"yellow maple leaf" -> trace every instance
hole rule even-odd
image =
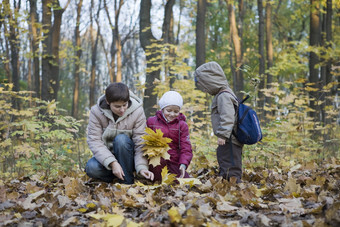
[[[167,211],[170,218],[171,223],[179,223],[181,219],[181,215],[177,208],[176,207],[172,207]]]
[[[55,100],[50,101],[52,102],[48,101],[47,106],[47,113],[51,115],[54,115],[56,110],[57,105],[56,107],[57,102],[56,104]]]
[[[150,128],[146,127],[145,131],[147,134],[141,137],[144,139],[143,145],[144,144],[145,144],[144,149],[143,147],[144,153],[148,158],[151,165],[155,166],[160,165],[160,162],[161,158],[168,159],[170,159],[170,155],[167,152],[170,148],[168,144],[172,141],[171,139],[163,136],[164,135],[162,131],[160,129],[156,129],[156,131],[154,131]]]
[[[177,179],[181,185],[189,185],[190,187],[190,188],[195,185],[199,185],[203,183],[198,179],[196,178],[179,178]]]
[[[105,220],[107,225],[110,226],[116,227],[120,226],[123,222],[125,218],[124,217],[124,216],[117,214],[110,214],[103,212],[104,213],[90,214],[89,215],[89,216],[98,220],[101,219]]]
[[[168,173],[168,169],[166,165],[165,167],[162,168],[161,177],[162,175],[162,184],[168,184],[168,185],[172,183],[176,180],[176,174],[174,174]]]

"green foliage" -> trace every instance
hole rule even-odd
[[[69,116],[63,116],[60,109],[58,109],[55,102],[46,102],[32,97],[30,92],[15,92],[11,91],[12,84],[1,84],[0,91],[0,111],[1,115],[0,122],[0,132],[1,130],[0,147],[1,157],[4,157],[1,162],[0,177],[5,177],[9,176],[16,177],[23,175],[31,175],[39,172],[43,176],[47,178],[55,176],[61,170],[65,171],[76,170],[78,167],[82,169],[81,163],[83,159],[87,160],[89,156],[89,152],[85,148],[85,142],[79,133],[81,122]],[[21,104],[21,109],[13,109],[11,102],[16,98]]]
[[[264,89],[265,95],[274,98],[275,102],[269,107],[264,107],[268,114],[276,111],[276,115],[267,116],[271,121],[263,127],[264,138],[260,143],[254,146],[245,146],[245,157],[247,161],[247,165],[272,166],[288,166],[297,163],[308,162],[312,160],[317,162],[333,157],[340,158],[340,154],[338,148],[340,144],[340,128],[336,121],[338,113],[333,106],[326,107],[326,116],[331,123],[326,125],[315,121],[308,115],[311,110],[308,105],[309,101],[308,92],[310,88],[304,79],[300,79],[290,83],[286,82],[285,85],[280,88],[279,84],[273,84],[273,89]],[[327,92],[327,85],[322,92]],[[290,92],[284,91],[289,87]],[[324,104],[320,101],[318,105]],[[333,97],[327,97],[332,99]]]

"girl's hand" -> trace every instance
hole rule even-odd
[[[121,166],[118,162],[119,161],[115,161],[110,164],[112,169],[112,173],[118,178],[122,180],[124,180],[124,176],[125,176],[124,172]]]
[[[221,138],[218,138],[217,142],[219,146],[220,145],[224,145],[225,144],[225,140]]]
[[[141,171],[140,169],[140,174],[147,179],[150,179],[152,182],[154,178],[154,174],[148,170],[142,169]]]
[[[181,164],[179,168],[179,169],[181,173],[180,177],[178,178],[183,178],[185,175],[186,165],[185,164]]]

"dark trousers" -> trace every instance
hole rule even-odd
[[[135,169],[134,168],[134,144],[132,140],[127,136],[123,134],[118,134],[115,138],[113,142],[113,149],[115,157],[122,168],[124,172],[125,176],[123,181],[119,180],[120,183],[127,184],[134,184],[134,177],[133,173]],[[98,162],[93,156],[86,164],[85,171],[89,177],[103,181],[109,183],[113,181],[113,180],[117,178],[112,172],[112,170],[109,170]]]
[[[226,141],[225,145],[219,145],[217,149],[217,159],[219,166],[219,176],[221,176],[226,179],[230,180],[230,177],[236,177],[237,179],[237,183],[241,182],[242,172],[242,147],[232,144],[232,150],[231,152],[231,147],[229,141]]]

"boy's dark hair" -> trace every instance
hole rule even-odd
[[[105,92],[105,96],[108,103],[110,103],[118,101],[122,101],[126,102],[130,100],[129,91],[128,87],[124,84],[119,82],[117,83],[112,83],[106,88]]]

